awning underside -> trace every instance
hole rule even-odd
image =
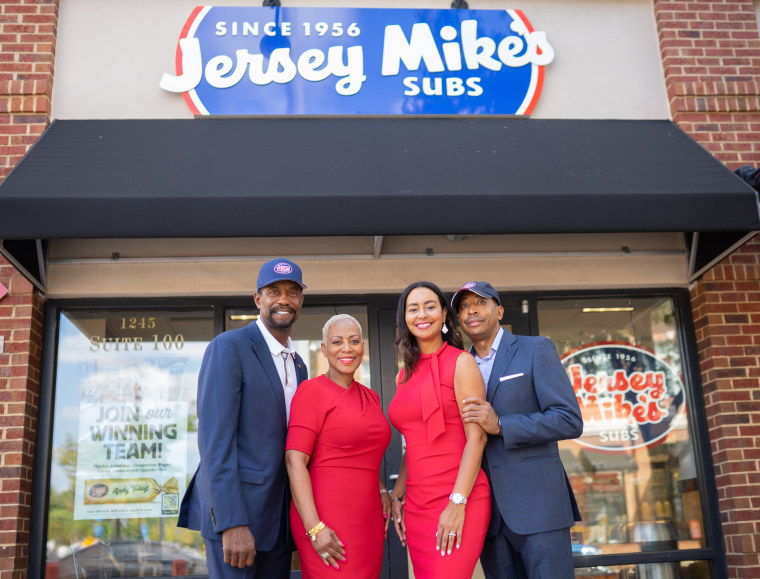
[[[757,193],[669,121],[549,120],[476,118],[226,119],[55,121],[0,186],[0,239],[205,237],[612,232],[747,232],[760,229]]]

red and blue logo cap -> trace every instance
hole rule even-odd
[[[471,281],[464,284],[454,295],[451,301],[451,305],[454,312],[458,312],[459,308],[459,304],[465,292],[469,291],[485,298],[492,298],[501,306],[498,292],[493,287],[490,283],[482,281]]]
[[[302,281],[302,272],[300,267],[290,260],[283,258],[278,258],[269,261],[262,265],[258,275],[257,284],[257,291],[273,283],[280,281],[292,281],[298,284],[304,289],[307,287]]]

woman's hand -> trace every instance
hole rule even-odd
[[[312,541],[312,546],[323,561],[326,566],[332,565],[335,569],[339,569],[338,561],[342,562],[346,561],[344,546],[342,542],[331,528],[326,526],[315,535],[315,540]]]
[[[394,500],[393,499],[391,509],[394,525],[398,536],[403,546],[406,546],[406,533],[404,517],[404,499]]]
[[[441,556],[450,555],[455,545],[458,550],[462,541],[462,532],[465,515],[465,504],[458,505],[450,502],[441,514],[439,518],[439,522],[436,537],[436,549],[441,551]]]
[[[381,493],[381,497],[383,513],[385,521],[384,529],[385,533],[385,538],[387,538],[388,531],[390,522],[392,516],[391,501],[389,494],[386,489],[386,492]]]

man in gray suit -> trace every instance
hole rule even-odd
[[[492,517],[480,559],[487,579],[570,579],[574,577],[570,528],[580,517],[574,496],[559,456],[557,441],[581,436],[583,424],[579,406],[573,389],[552,342],[544,337],[515,336],[499,326],[503,311],[497,291],[486,281],[467,282],[452,298],[452,307],[464,332],[473,342],[472,352],[475,356],[487,387],[487,399],[469,398],[464,400],[463,421],[480,423],[489,436],[482,463],[492,487]]]
[[[260,312],[259,320],[247,326],[220,334],[206,348],[199,376],[197,404],[199,421],[198,436],[200,463],[182,501],[178,526],[200,530],[205,542],[210,579],[287,579],[290,575],[292,548],[287,515],[289,492],[284,456],[290,402],[297,386],[307,377],[306,365],[294,349],[290,336],[292,326],[299,316],[303,301],[301,268],[287,259],[276,259],[264,264],[259,272],[254,300]]]

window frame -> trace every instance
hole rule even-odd
[[[689,291],[682,288],[656,288],[652,289],[564,291],[536,292],[530,296],[530,327],[538,329],[535,335],[542,335],[538,320],[538,305],[540,301],[549,301],[573,299],[614,298],[671,298],[673,303],[684,375],[686,402],[689,413],[689,434],[693,441],[697,474],[700,485],[700,497],[702,504],[703,525],[707,547],[698,549],[672,550],[622,554],[574,555],[574,568],[704,560],[709,561],[711,577],[718,579],[728,579],[726,555],[718,505],[718,493],[706,415],[705,404]]]

